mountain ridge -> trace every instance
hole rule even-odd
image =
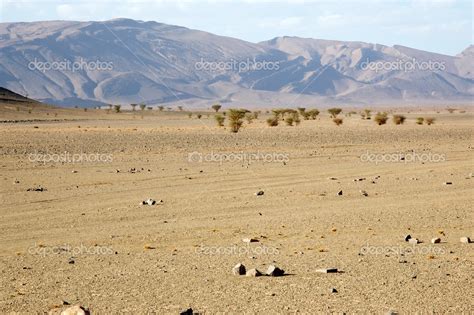
[[[299,104],[326,103],[366,104],[371,102],[384,103],[408,103],[471,102],[474,95],[474,56],[472,44],[456,56],[442,55],[399,45],[390,46],[354,41],[350,42],[289,36],[278,37],[258,43],[254,43],[179,26],[165,24],[153,21],[141,21],[121,18],[102,22],[53,21],[24,23],[0,23],[0,86],[48,103],[70,106],[74,105],[87,106],[109,103],[127,104],[144,102],[148,104],[175,103],[196,106],[217,102],[239,105],[274,106],[291,103],[296,97]],[[60,62],[69,63],[68,69],[42,71],[38,65],[55,65]],[[411,69],[429,64],[440,66],[436,69]],[[88,66],[78,69],[70,68],[80,64]]]

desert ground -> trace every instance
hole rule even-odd
[[[473,111],[449,113],[445,110],[420,112],[402,109],[408,120],[402,125],[388,124],[380,126],[357,115],[345,116],[343,125],[337,127],[323,109],[316,120],[302,121],[299,126],[267,126],[265,113],[251,124],[245,123],[239,134],[230,133],[227,127],[217,127],[211,112],[198,119],[179,112],[139,111],[107,114],[104,110],[61,109],[37,107],[29,114],[25,108],[2,104],[0,108],[0,195],[0,314],[58,313],[72,305],[81,305],[93,314],[176,314],[192,308],[195,313],[208,314],[371,313],[466,314],[474,312],[473,245],[459,242],[461,237],[474,237],[473,196]],[[285,275],[280,277],[233,275],[232,268],[238,263],[265,273],[270,264],[285,269]],[[436,117],[434,125],[416,125],[417,116]],[[414,246],[404,240],[407,234],[422,241]],[[321,268],[338,268],[338,273],[320,273]],[[141,205],[148,197],[157,200],[156,205]],[[438,237],[442,242],[433,245],[430,240]],[[256,239],[250,244],[243,242],[245,238]],[[252,159],[252,154],[260,154],[260,160]]]

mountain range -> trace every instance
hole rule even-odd
[[[323,104],[422,104],[471,103],[474,95],[474,46],[470,46],[454,57],[396,45],[392,47],[378,44],[293,37],[280,37],[258,43],[253,43],[178,26],[126,19],[115,19],[102,22],[55,21],[0,24],[0,86],[43,102],[67,106],[96,106],[102,104],[126,104],[135,103],[180,105],[190,107],[208,106],[217,102],[234,106],[287,106]]]

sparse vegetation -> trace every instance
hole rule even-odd
[[[193,113],[192,115],[192,113],[188,113],[188,117],[191,118],[192,118]]]
[[[183,111],[183,106],[177,106],[177,107],[179,111]]]
[[[309,114],[309,115],[313,121],[314,120],[315,120],[319,114],[320,113],[319,110],[315,109],[313,109],[308,111],[305,113]]]
[[[161,113],[164,109],[164,106],[158,106],[158,109]]]
[[[273,127],[278,126],[279,122],[279,121],[278,117],[274,116],[275,117],[271,117],[266,120],[268,126]]]
[[[120,113],[121,111],[121,105],[114,105],[114,109],[116,113]]]
[[[254,118],[254,114],[252,113],[246,113],[245,115],[245,119],[246,119],[248,124],[251,124],[252,123]]]
[[[404,123],[406,119],[406,117],[402,115],[393,115],[392,119],[393,121],[396,125],[400,125]]]
[[[297,109],[299,113],[300,113],[303,117],[306,110],[306,108],[302,107],[298,107]]]
[[[133,111],[137,110],[136,109],[137,104],[131,104],[132,110]]]
[[[342,111],[342,109],[340,108],[330,108],[329,110],[328,108],[328,113],[330,114],[332,118],[337,118],[337,114],[338,116]]]
[[[333,121],[338,127],[340,125],[343,124],[343,119],[341,118],[334,118]]]
[[[258,119],[259,115],[261,112],[259,111],[254,111],[253,113],[253,117],[254,119]]]
[[[144,111],[146,107],[146,104],[142,103],[139,105],[139,106],[142,112],[143,111]]]
[[[249,111],[248,110],[240,109],[229,109],[228,120],[229,118],[229,126],[232,133],[237,133],[243,125],[243,121],[242,120]]]
[[[214,116],[218,126],[220,127],[224,126],[225,117],[224,116],[220,114],[217,114]]]
[[[220,104],[215,104],[210,107],[217,113],[222,107]]]
[[[385,112],[380,112],[375,115],[374,120],[378,125],[382,125],[386,124],[386,123],[388,119],[388,114]]]
[[[435,120],[436,119],[432,117],[428,117],[424,119],[426,120],[425,121],[427,125],[429,125],[434,124]]]
[[[424,118],[422,117],[418,117],[416,120],[416,124],[421,125],[424,123]]]
[[[202,114],[197,114],[196,118],[197,117],[199,119],[203,118],[202,117]]]
[[[371,118],[371,110],[369,109],[364,109],[364,114],[363,119],[370,120]]]
[[[457,110],[453,108],[447,108],[447,111],[452,114],[453,113]]]

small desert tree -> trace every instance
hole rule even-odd
[[[258,119],[259,116],[261,112],[259,111],[254,111],[253,113],[253,117],[254,119]]]
[[[228,117],[229,121],[229,126],[232,133],[237,133],[240,129],[243,123],[242,119],[243,119],[248,111],[247,110],[239,109],[229,109]]]
[[[313,121],[314,120],[315,120],[319,114],[320,113],[319,110],[315,109],[312,109],[308,111],[307,112]]]
[[[303,117],[306,110],[306,108],[302,107],[297,107],[298,112],[299,112]]]
[[[202,114],[197,114],[197,118],[200,119],[202,118]]]
[[[177,107],[179,111],[183,111],[183,106],[177,106]]]
[[[215,104],[210,107],[214,110],[215,110],[216,113],[223,107],[219,104]]]
[[[140,106],[141,111],[144,111],[146,107],[146,104],[142,103],[138,106]]]
[[[158,106],[159,111],[162,112],[164,110],[164,106]]]
[[[418,117],[416,120],[416,124],[421,125],[424,123],[424,118],[422,117]]]
[[[245,119],[246,119],[248,124],[251,124],[252,123],[254,118],[254,114],[252,113],[246,113],[245,115]]]
[[[370,120],[371,118],[371,110],[369,109],[364,109],[364,114],[363,119],[365,119]]]
[[[425,118],[425,121],[427,125],[429,125],[434,124],[435,120],[435,118],[430,117],[426,117],[428,118]]]
[[[406,117],[402,115],[393,115],[392,119],[393,121],[396,125],[400,125],[404,123],[406,119]]]
[[[193,113],[192,115],[192,113],[188,113],[188,117],[191,118],[192,118]]]
[[[275,117],[271,117],[266,120],[266,121],[268,125],[268,126],[273,127],[278,126],[279,122],[279,121],[278,117],[274,116]]]
[[[453,113],[457,110],[453,108],[447,108],[447,111],[452,114]]]
[[[224,116],[220,114],[217,114],[214,116],[218,126],[220,127],[224,126],[225,117]]]
[[[337,118],[337,114],[338,116],[342,111],[342,109],[340,108],[330,108],[329,110],[328,108],[328,113],[330,114],[332,118]]]
[[[135,111],[137,104],[131,104],[132,110],[133,111]]]
[[[382,125],[386,124],[387,120],[388,120],[388,116],[386,112],[380,112],[375,115],[374,120],[378,125]]]
[[[120,113],[121,111],[121,105],[114,105],[114,109],[116,113]]]
[[[343,119],[341,118],[334,118],[333,121],[338,127],[340,125],[343,124]]]

